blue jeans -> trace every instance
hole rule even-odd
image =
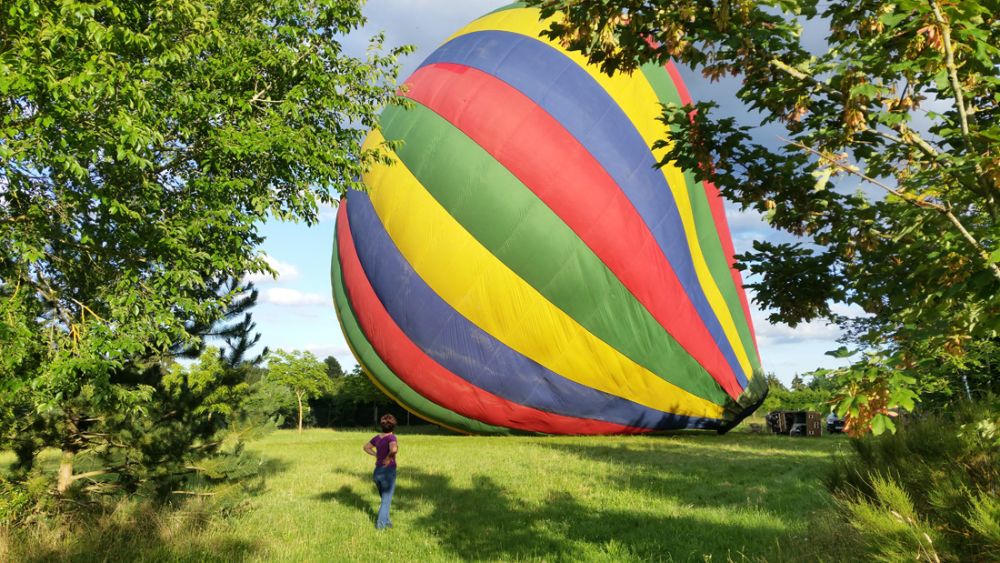
[[[373,479],[381,497],[381,502],[376,521],[376,529],[391,528],[392,524],[389,515],[391,502],[395,487],[396,477],[396,467],[378,467],[374,469]]]

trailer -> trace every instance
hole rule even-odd
[[[820,437],[822,430],[822,417],[819,412],[811,411],[775,411],[767,414],[765,418],[769,431],[775,434],[794,436],[803,436]]]

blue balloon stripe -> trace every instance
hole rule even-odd
[[[654,430],[684,428],[716,429],[722,423],[715,419],[688,417],[649,408],[629,400],[582,385],[557,374],[505,345],[458,313],[423,281],[401,254],[381,223],[366,193],[351,190],[347,195],[349,224],[357,253],[365,273],[386,310],[407,336],[429,356],[451,372],[478,387],[512,402],[551,413]]]
[[[682,286],[712,337],[736,375],[741,386],[746,387],[747,379],[731,345],[704,292],[696,273],[678,208],[665,178],[655,167],[656,162],[649,148],[631,121],[614,100],[586,71],[560,52],[537,39],[506,31],[479,31],[458,36],[436,50],[421,64],[450,63],[468,66],[489,74],[507,83],[535,102],[558,121],[586,148],[615,181],[640,215],[673,268]]]

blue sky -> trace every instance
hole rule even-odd
[[[260,292],[259,305],[253,312],[263,344],[272,348],[310,350],[321,358],[333,354],[347,370],[356,364],[339,328],[332,303],[329,270],[336,210],[323,209],[320,222],[310,228],[303,224],[268,222],[262,230],[267,239],[262,248],[279,274],[278,279],[260,276],[255,279]],[[402,62],[401,80],[408,76],[418,64],[450,35],[473,19],[509,2],[503,0],[370,0],[366,8],[369,23],[364,29],[348,38],[345,47],[348,53],[363,54],[369,35],[384,30],[388,46],[414,44],[417,50]],[[834,367],[838,362],[823,353],[837,347],[838,328],[819,322],[794,327],[767,324],[766,315],[751,304],[764,367],[787,383],[795,374],[821,367]],[[727,211],[737,253],[749,249],[754,240],[788,240],[787,236],[772,230],[756,213],[744,213],[727,203]],[[698,74],[682,68],[681,72],[694,100],[715,99],[720,105],[720,110],[739,116],[739,107],[733,100],[736,82],[709,83]]]

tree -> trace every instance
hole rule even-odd
[[[809,410],[826,413],[831,410],[831,404],[834,394],[834,389],[827,383],[828,379],[824,371],[816,371],[803,377],[796,374],[790,389],[784,386],[776,377],[768,376],[769,392],[767,397],[759,409],[763,414],[777,410]],[[804,377],[809,377],[809,383],[804,383]],[[795,380],[799,380],[797,386]]]
[[[344,377],[344,373],[342,367],[337,359],[332,356],[327,356],[323,361],[326,366],[327,375],[332,380],[339,378]]]
[[[384,409],[396,406],[395,402],[374,385],[371,378],[362,372],[362,368],[358,364],[351,373],[346,375],[339,391],[340,401],[353,407],[355,416],[353,421],[355,424],[371,420],[369,413],[380,407]]]
[[[64,470],[69,471],[89,426],[112,417],[147,425],[166,371],[158,367],[176,343],[199,344],[192,326],[213,326],[242,291],[216,291],[224,282],[269,269],[259,251],[259,226],[266,218],[315,222],[319,204],[333,202],[380,153],[360,150],[365,129],[375,126],[379,108],[394,98],[397,49],[385,53],[377,36],[363,59],[344,54],[341,38],[364,23],[359,0],[276,1],[263,3],[244,0],[108,1],[82,3],[12,0],[0,12],[0,249],[0,436],[5,441],[24,432],[63,450]]]
[[[331,390],[331,386],[326,364],[318,360],[315,355],[310,352],[277,350],[269,359],[268,364],[269,373],[268,378],[284,385],[291,389],[296,397],[298,405],[298,431],[302,432],[304,412],[304,402],[309,398],[318,396]]]
[[[121,388],[150,389],[153,405],[147,406],[143,418],[132,415],[122,417],[109,413],[84,419],[67,418],[72,426],[63,429],[64,461],[60,466],[56,491],[63,493],[78,479],[115,474],[119,483],[142,483],[151,479],[163,481],[153,485],[160,493],[189,474],[206,472],[210,464],[218,478],[228,472],[218,470],[218,460],[227,458],[238,459],[242,456],[220,455],[220,448],[228,431],[239,428],[240,433],[263,424],[263,420],[249,420],[247,409],[251,391],[249,373],[260,361],[262,354],[246,359],[247,350],[261,338],[259,332],[251,335],[255,325],[248,309],[255,305],[257,294],[251,285],[241,289],[231,281],[212,287],[216,294],[235,292],[236,298],[229,301],[215,323],[208,326],[189,323],[185,331],[199,339],[192,345],[182,341],[171,347],[170,356],[199,360],[189,368],[170,360],[128,365],[112,372],[112,383]],[[28,470],[45,441],[37,439],[38,432],[26,432],[22,440],[16,441],[20,467]],[[98,455],[105,463],[101,469],[74,475],[72,454],[85,450],[103,452]],[[205,347],[207,338],[222,339],[228,348]],[[122,458],[140,462],[116,464]],[[238,438],[236,451],[242,450],[242,440]],[[27,416],[37,424],[46,420]],[[97,485],[102,490],[109,488],[106,482]],[[188,463],[194,458],[201,458],[197,464]],[[241,313],[244,320],[232,322]],[[216,458],[214,464],[204,458]]]
[[[629,72],[644,64],[677,59],[711,78],[740,77],[739,101],[763,118],[758,125],[745,125],[731,118],[714,118],[714,103],[665,106],[662,119],[668,127],[658,145],[663,165],[674,163],[718,187],[729,200],[764,213],[771,226],[804,239],[797,243],[758,242],[738,260],[761,280],[752,285],[757,303],[773,310],[769,320],[791,324],[822,318],[846,324],[852,343],[868,353],[852,367],[841,371],[844,393],[839,407],[859,428],[890,429],[889,406],[912,408],[917,394],[955,382],[944,370],[978,342],[996,338],[1000,327],[1000,97],[995,96],[1000,84],[1000,2],[835,0],[821,4],[815,0],[780,0],[761,2],[718,0],[528,0],[548,16],[560,11],[546,33],[585,53],[607,72]],[[803,43],[803,27],[829,38],[824,52],[812,53]],[[829,307],[835,301],[860,307],[866,315],[848,322]],[[759,142],[761,125],[784,128],[782,146]],[[879,408],[860,410],[870,398],[881,398]],[[847,190],[853,182],[867,189]]]
[[[770,390],[778,389],[787,391],[786,387],[774,373],[765,373],[765,379],[767,383]]]
[[[203,349],[206,339],[221,340],[224,344],[219,350],[220,359],[229,369],[236,369],[246,366],[259,366],[268,352],[267,346],[251,357],[246,354],[260,341],[261,333],[255,332],[256,326],[251,309],[256,306],[259,294],[252,282],[238,283],[231,278],[222,285],[221,292],[231,296],[224,311],[208,331],[187,331],[200,336],[199,341]]]
[[[287,386],[269,378],[265,368],[255,368],[251,378],[248,378],[249,392],[243,403],[242,410],[246,417],[253,423],[264,425],[272,424],[280,427],[285,425],[288,421],[296,420],[298,411],[295,394]],[[258,369],[261,373],[256,373]]]
[[[342,410],[337,400],[337,395],[344,382],[344,372],[338,360],[331,355],[323,359],[330,382],[330,389],[321,396],[309,399],[309,407],[312,412],[318,426],[333,427],[335,419],[339,419]]]
[[[113,372],[112,381],[117,386],[142,390],[150,396],[140,416],[130,412],[104,412],[84,418],[80,417],[51,419],[44,415],[32,415],[35,424],[42,428],[59,430],[62,442],[63,458],[58,468],[57,491],[65,495],[72,489],[88,492],[135,492],[142,489],[164,499],[176,491],[179,485],[197,476],[204,481],[221,481],[254,473],[258,462],[243,456],[241,435],[250,430],[239,425],[239,417],[247,386],[240,375],[223,365],[217,349],[209,347],[197,362],[188,367],[178,364],[167,366],[157,363],[144,366],[133,365]],[[73,457],[84,450],[90,454],[87,472],[74,472]],[[85,400],[79,398],[65,409],[88,413]],[[25,455],[29,468],[39,444],[33,444],[34,448]],[[26,439],[38,436],[37,432],[25,432]]]
[[[805,383],[802,377],[797,373],[793,378],[790,385],[792,391],[800,391],[806,387]]]
[[[242,366],[258,366],[268,352],[267,346],[260,352],[250,357],[245,356],[259,341],[262,334],[255,332],[256,324],[249,310],[256,305],[259,293],[252,282],[241,284],[231,278],[217,281],[212,284],[212,291],[221,298],[228,300],[222,312],[210,323],[193,320],[186,323],[185,333],[197,337],[193,342],[186,340],[175,343],[171,348],[170,355],[179,358],[194,359],[200,357],[208,344],[208,340],[222,340],[225,345],[219,348],[218,352],[223,363],[231,369],[236,369]],[[237,320],[241,314],[243,319]]]
[[[317,419],[330,426],[367,426],[372,425],[374,412],[382,412],[397,406],[394,401],[377,388],[367,376],[363,374],[360,366],[356,366],[350,371],[332,379],[332,389],[321,401],[310,401]]]

